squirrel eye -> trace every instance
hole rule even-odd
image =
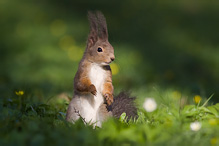
[[[98,47],[97,51],[99,52],[103,52],[102,48]]]

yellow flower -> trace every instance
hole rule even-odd
[[[24,91],[20,90],[22,91],[15,91],[16,95],[21,96],[24,94]]]
[[[197,105],[201,100],[202,99],[200,95],[195,95],[194,97],[194,101]]]
[[[215,119],[209,119],[209,121],[208,121],[210,125],[215,126],[213,125],[217,125],[217,120]]]
[[[110,66],[112,70],[112,75],[114,75],[118,74],[119,70],[119,68],[117,64],[116,63],[112,63]]]
[[[210,140],[211,145],[216,145],[217,141],[217,138],[215,137]]]

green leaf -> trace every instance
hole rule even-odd
[[[181,113],[181,114],[185,115],[183,114],[191,114],[192,110],[193,112],[197,110],[196,109],[195,105],[186,105],[183,109]]]
[[[216,109],[215,106],[211,106],[207,107],[209,111],[217,117],[219,117],[219,113]]]
[[[119,119],[119,121],[123,123],[124,122],[125,122],[126,117],[126,113],[122,113]]]

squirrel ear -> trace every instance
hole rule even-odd
[[[93,13],[89,11],[88,12],[88,19],[90,23],[90,32],[88,36],[87,45],[88,48],[92,47],[96,42],[98,38],[98,28],[97,19],[94,13]]]
[[[101,13],[103,12],[98,11],[96,12],[99,26],[99,38],[103,39],[104,40],[108,40],[108,33],[106,20],[103,14]]]
[[[87,41],[87,47],[89,48],[93,46],[94,46],[95,42],[96,42],[94,38],[93,37],[89,37]]]

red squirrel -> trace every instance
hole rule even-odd
[[[129,98],[127,93],[120,93],[118,97],[114,99],[113,94],[114,89],[112,82],[112,74],[110,64],[115,59],[114,50],[113,46],[109,43],[108,38],[108,32],[107,27],[106,20],[104,16],[99,10],[95,12],[88,12],[88,17],[90,24],[90,32],[88,36],[87,42],[87,46],[83,56],[79,64],[78,70],[75,76],[74,81],[74,95],[69,105],[66,116],[66,120],[74,123],[74,122],[80,118],[82,118],[85,123],[94,124],[94,126],[98,126],[101,127],[102,122],[111,116],[119,117],[125,111],[128,117],[137,117],[137,110],[133,102],[135,98]]]

